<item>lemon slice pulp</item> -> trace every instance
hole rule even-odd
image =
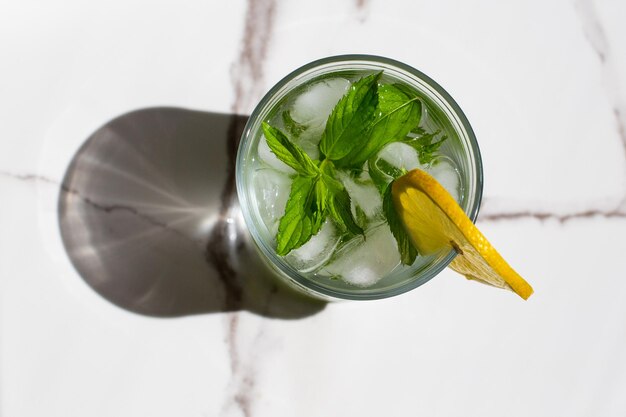
[[[414,169],[393,182],[391,192],[395,208],[412,242],[421,254],[427,255],[445,248],[454,249],[458,254],[451,263],[449,267],[467,278],[500,288],[510,289],[526,300],[533,292],[532,287],[504,260],[467,216],[455,200],[435,178],[422,170]]]

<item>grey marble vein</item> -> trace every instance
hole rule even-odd
[[[607,94],[612,108],[618,136],[621,140],[621,144],[626,162],[626,101],[622,96],[620,78],[621,74],[615,66],[611,45],[601,20],[597,12],[595,4],[593,0],[575,0],[575,7],[578,13],[585,36],[602,66],[603,77],[606,85]]]
[[[62,192],[72,195],[81,200],[82,202],[95,209],[105,213],[122,212],[126,212],[143,220],[149,224],[157,227],[174,234],[200,247],[204,244],[202,241],[192,239],[187,235],[172,227],[167,223],[161,221],[147,214],[142,212],[137,208],[130,205],[120,204],[109,204],[102,202],[95,201],[94,199],[84,195],[78,190],[70,187],[69,185],[45,176],[33,174],[19,174],[1,171],[0,174],[1,175],[23,181],[40,183],[52,185],[60,188]]]
[[[263,64],[270,44],[276,7],[276,2],[272,0],[248,0],[243,34],[240,53],[231,70],[233,87],[235,94],[231,108],[234,114],[239,114],[251,110],[250,106],[258,100],[263,84]],[[234,393],[229,403],[224,404],[223,410],[227,413],[232,404],[236,405],[242,414],[246,417],[251,417],[253,408],[252,399],[252,392],[255,385],[255,378],[256,370],[251,366],[241,369],[240,347],[237,343],[238,329],[240,317],[237,313],[231,313],[227,319],[227,341],[230,358],[230,365],[232,373],[231,381]],[[231,202],[235,197],[235,185],[234,172],[236,151],[240,134],[243,130],[243,126],[232,125],[230,129],[232,133],[228,141],[229,169],[229,174],[222,193],[222,207],[220,211],[220,223],[215,229],[209,242],[215,242],[220,239],[220,235],[225,233],[229,224],[225,219],[232,215],[232,206]],[[219,257],[223,254],[217,253],[211,254],[211,243],[208,252],[215,262],[223,262],[224,258]],[[229,274],[229,265],[223,265],[222,270]]]
[[[573,220],[598,218],[611,219],[619,219],[626,218],[626,197],[614,209],[600,209],[592,208],[566,213],[559,213],[541,210],[520,209],[516,211],[500,212],[491,212],[483,210],[479,216],[478,222],[486,222],[512,221],[520,219],[535,219],[541,221],[555,220],[560,223],[566,223]],[[204,241],[192,239],[187,235],[170,226],[170,225],[142,212],[137,208],[132,206],[119,204],[109,204],[95,201],[88,197],[83,196],[78,190],[72,189],[56,180],[38,174],[22,174],[0,171],[1,176],[27,182],[47,184],[60,187],[64,192],[74,195],[92,208],[108,213],[116,211],[124,211],[136,216],[150,224],[178,235],[200,246],[204,245]],[[264,309],[268,310],[271,300],[269,296],[264,302]],[[278,288],[273,288],[270,294],[276,292]],[[484,199],[483,204],[488,200]]]
[[[243,34],[238,58],[231,68],[231,76],[234,92],[234,98],[231,108],[234,114],[248,113],[257,102],[264,90],[263,79],[263,64],[270,45],[276,10],[276,0],[248,0]]]
[[[575,6],[580,17],[586,39],[588,40],[594,52],[602,63],[606,62],[609,51],[609,45],[606,34],[597,14],[593,0],[575,0]]]
[[[616,122],[618,134],[622,142],[622,146],[624,151],[625,160],[626,162],[626,114],[620,110],[620,109],[616,104],[613,109],[613,114]]]
[[[364,23],[367,19],[369,10],[370,0],[355,0],[356,14],[358,19],[360,23]]]
[[[626,219],[626,210],[617,208],[612,210],[603,210],[591,209],[582,211],[563,214],[559,214],[541,211],[524,210],[504,213],[490,213],[482,215],[479,214],[478,223],[491,222],[510,221],[524,219],[535,219],[541,221],[546,221],[553,220],[563,224],[573,220],[582,219],[602,218],[607,219]]]

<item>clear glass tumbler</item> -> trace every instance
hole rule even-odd
[[[276,276],[300,291],[313,297],[329,300],[356,300],[379,299],[397,295],[413,289],[427,282],[445,268],[456,255],[452,249],[424,257],[418,257],[418,261],[410,267],[398,268],[370,287],[365,288],[354,286],[340,280],[313,276],[298,271],[275,252],[275,238],[262,221],[258,208],[254,185],[255,168],[257,163],[257,148],[262,136],[261,122],[267,121],[289,92],[334,74],[372,73],[382,71],[387,80],[407,85],[419,93],[432,118],[447,126],[445,133],[448,137],[443,146],[446,155],[454,160],[460,174],[460,191],[459,204],[474,222],[478,214],[482,193],[482,169],[480,153],[475,136],[467,119],[458,105],[444,89],[423,73],[403,63],[382,57],[365,55],[344,55],[320,59],[295,70],[280,81],[264,96],[251,115],[244,130],[238,150],[236,173],[237,190],[244,219],[261,256],[270,267],[276,272]]]

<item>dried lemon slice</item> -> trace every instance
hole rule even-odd
[[[467,216],[454,199],[435,178],[423,171],[415,169],[395,180],[392,186],[392,196],[395,208],[412,242],[421,254],[429,254],[447,247],[455,250],[458,254],[449,266],[469,279],[476,280],[500,288],[510,289],[526,300],[533,292],[532,287],[517,273],[509,265],[487,240]]]

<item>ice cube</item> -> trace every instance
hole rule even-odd
[[[327,262],[333,253],[340,239],[340,236],[331,220],[327,220],[322,226],[319,232],[311,238],[308,242],[299,248],[292,251],[285,258],[288,263],[301,272],[310,272],[317,269]]]
[[[313,84],[303,93],[298,96],[295,100],[290,114],[294,121],[307,126],[307,134],[311,135],[321,133],[331,112],[337,103],[350,87],[350,82],[342,78],[333,78],[320,81]]]
[[[298,138],[293,138],[294,142],[300,146],[312,159],[319,159],[319,149],[318,145],[324,130],[328,117],[337,103],[349,88],[351,83],[347,80],[342,78],[334,78],[317,82],[308,87],[308,89],[297,97],[293,103],[289,114],[294,121],[306,127],[306,129],[300,134]]]
[[[460,202],[460,176],[453,161],[449,158],[445,156],[438,156],[431,164],[427,170],[455,199],[458,202]]]
[[[345,173],[339,173],[339,178],[350,196],[351,202],[353,206],[353,214],[355,214],[355,207],[357,206],[361,208],[368,219],[372,219],[382,212],[382,199],[380,193],[371,181],[366,181],[361,179],[355,180]]]
[[[285,208],[289,195],[292,181],[290,177],[285,174],[270,168],[263,168],[256,171],[254,177],[255,194],[261,217],[271,235],[275,236],[278,230],[279,219],[283,216]]]
[[[416,168],[425,169],[424,165],[420,164],[417,152],[414,148],[406,144],[398,142],[392,142],[384,147],[378,154],[378,159],[381,159],[393,166],[399,169],[403,169],[408,171]]]
[[[271,150],[266,140],[265,136],[261,135],[258,146],[258,154],[260,159],[266,164],[270,167],[283,173],[288,174],[292,174],[296,172],[294,170],[286,164],[280,160],[278,158]]]
[[[335,255],[336,260],[322,269],[321,273],[326,275],[339,277],[346,282],[359,287],[368,287],[375,284],[386,275],[390,273],[400,262],[400,257],[395,240],[388,227],[384,222],[366,231],[366,239],[360,236],[355,238],[344,247],[338,250]]]
[[[424,165],[419,162],[417,151],[409,145],[397,142],[393,142],[384,147],[378,155],[378,159],[381,159],[397,168],[409,171],[416,168],[426,171],[438,180],[455,199],[459,202],[460,190],[460,176],[455,164],[449,157],[443,155],[439,156],[429,164]]]
[[[322,132],[320,130],[319,134],[312,134],[314,133],[307,130],[302,133],[300,137],[293,142],[300,146],[311,159],[315,160],[319,158],[319,140],[320,142]]]

